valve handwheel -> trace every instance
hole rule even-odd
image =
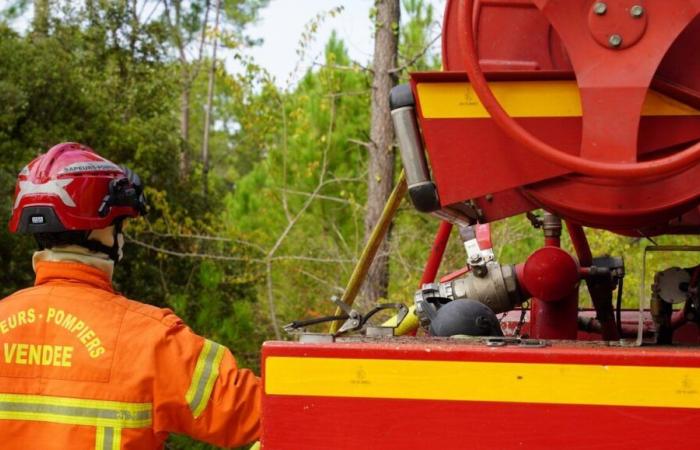
[[[594,177],[631,179],[669,175],[691,167],[700,161],[700,142],[681,152],[650,161],[638,161],[637,139],[642,109],[652,79],[665,54],[680,34],[700,13],[700,0],[532,0],[556,30],[566,47],[575,71],[582,101],[583,127],[580,155],[573,155],[551,146],[531,134],[509,116],[492,93],[478,60],[473,23],[474,0],[459,0],[458,31],[466,40],[464,59],[468,76],[475,92],[497,125],[511,138],[540,157],[577,173]],[[626,29],[640,34],[639,20],[645,20],[641,38],[636,34],[634,43],[624,43]],[[601,32],[610,32],[609,46],[603,46],[599,37]],[[628,17],[619,19],[624,12]]]

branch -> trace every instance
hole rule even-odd
[[[206,0],[206,6],[204,18],[202,25],[202,30],[199,47],[197,60],[200,61],[202,60],[203,56],[204,47],[206,39],[206,34],[208,23],[208,19],[210,8],[210,0]]]
[[[233,261],[255,263],[260,264],[265,263],[265,260],[257,258],[253,258],[238,256],[217,255],[202,253],[184,252],[180,252],[163,248],[138,240],[127,234],[124,235],[128,242],[133,243],[144,248],[160,253],[181,258],[190,258],[205,259],[223,261]]]
[[[282,183],[286,189],[288,177],[287,171],[288,141],[288,128],[286,108],[285,100],[283,96],[279,96],[279,100],[281,108],[283,131],[283,155],[282,153],[283,172]],[[292,220],[288,205],[288,200],[284,191],[282,193],[282,199],[283,209],[288,222],[288,223]]]
[[[270,318],[275,334],[276,340],[281,340],[281,336],[280,334],[279,327],[276,315],[276,309],[273,296],[272,275],[271,262],[267,260],[266,267],[267,290],[268,304]]]
[[[302,269],[297,269],[298,272],[314,280],[319,283],[324,285],[338,293],[341,294],[344,292],[344,288],[333,284],[326,280],[321,277],[315,275]]]
[[[348,139],[347,142],[350,143],[358,145],[364,147],[369,150],[373,148],[373,144],[370,142],[362,141],[355,139]]]
[[[335,125],[336,113],[336,103],[334,99],[331,100],[331,118],[329,122],[328,136],[326,146],[323,151],[321,170],[318,184],[306,201],[302,207],[292,219],[268,253],[268,258],[271,258],[279,248],[295,225],[301,217],[311,205],[313,201],[318,195],[320,191],[325,185],[325,177],[327,169],[327,155],[332,141],[331,137]]]
[[[260,246],[252,242],[239,239],[207,235],[185,234],[177,234],[161,233],[154,231],[144,231],[139,234],[148,234],[163,238],[184,239],[190,239],[207,241],[228,242],[239,244],[252,248],[261,253],[266,253],[266,250]]]
[[[429,49],[441,38],[442,34],[440,32],[436,37],[429,42],[422,50],[409,61],[398,68],[394,68],[388,71],[389,74],[394,74],[402,72],[406,70],[415,63],[426,54]]]
[[[374,73],[373,69],[362,65],[354,61],[352,66],[348,66],[313,62],[311,66],[333,70],[353,72],[353,73],[360,72],[365,72],[373,75]]]
[[[346,264],[355,263],[356,261],[352,259],[332,258],[321,258],[304,256],[292,255],[286,255],[284,256],[274,256],[269,258],[270,261],[301,261],[321,263],[338,264]]]
[[[329,196],[325,195],[317,194],[316,198],[323,200],[331,201],[344,204],[351,204],[351,202],[347,200],[342,198]],[[294,190],[280,188],[276,188],[279,190],[291,194],[305,196],[309,197],[314,194],[311,193]]]

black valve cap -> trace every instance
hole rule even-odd
[[[430,332],[433,336],[446,337],[457,335],[480,336],[503,336],[498,320],[494,312],[487,306],[477,301],[468,299],[455,300],[446,304],[439,309],[435,318],[431,321]]]

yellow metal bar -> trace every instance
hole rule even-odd
[[[553,117],[582,117],[582,109],[579,89],[575,81],[506,81],[489,83],[496,97],[506,110],[510,116],[522,118]],[[470,82],[453,82],[451,83],[420,83],[416,86],[424,118],[432,119],[463,118],[474,119],[490,117],[474,92]],[[685,104],[653,90],[649,90],[642,111],[642,116],[699,116],[700,111]]]
[[[396,315],[384,322],[382,326],[385,327],[396,327],[393,333],[397,336],[402,336],[410,333],[418,329],[419,325],[419,320],[415,313],[415,305],[410,307],[409,306],[409,311],[405,318],[397,328],[396,325],[397,317]]]
[[[378,223],[373,230],[356,265],[341,299],[344,303],[350,306],[353,304],[362,284],[366,278],[367,274],[382,241],[385,237],[388,231],[390,225],[407,191],[407,185],[404,171],[402,171],[398,181],[386,204]],[[340,320],[331,323],[330,329],[330,333],[336,333],[341,324]],[[335,314],[338,315],[342,314],[341,308],[337,308]]]

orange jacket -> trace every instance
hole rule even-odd
[[[231,353],[224,347],[196,335],[170,311],[131,301],[115,293],[107,276],[100,270],[83,264],[64,262],[38,262],[35,286],[18,292],[0,301],[0,446],[3,450],[126,449],[160,449],[170,432],[183,434],[223,447],[236,447],[255,440],[260,436],[260,382],[249,370],[239,370]]]

